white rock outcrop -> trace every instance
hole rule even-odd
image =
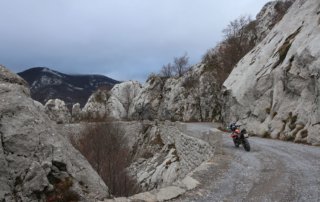
[[[95,118],[99,115],[101,117],[107,115],[115,119],[124,119],[128,118],[128,113],[130,106],[134,103],[132,102],[135,97],[141,90],[142,86],[140,82],[136,81],[130,81],[126,81],[120,84],[116,84],[111,90],[98,90],[91,95],[81,113],[83,118]]]
[[[320,144],[320,110],[319,105],[320,73],[320,2],[317,0],[297,0],[289,9],[284,17],[275,26],[262,42],[259,44],[238,63],[228,78],[224,83],[223,95],[224,99],[223,111],[222,115],[226,124],[233,122],[238,122],[244,124],[246,128],[250,133],[261,134],[267,132],[274,138],[278,137],[283,138],[290,136],[295,137],[295,140],[300,140],[315,144]]]
[[[168,119],[175,120],[192,121],[200,121],[202,116],[202,120],[212,120],[219,119],[220,109],[215,94],[206,93],[206,90],[210,90],[210,85],[205,90],[202,79],[205,75],[204,68],[204,64],[200,63],[190,68],[190,70],[181,77],[175,76],[168,78],[157,75],[151,74],[148,78],[141,91],[134,100],[134,103],[130,109],[130,113],[129,117],[133,119],[160,119],[164,120]],[[197,86],[202,93],[197,96],[193,91]],[[200,98],[200,104],[198,104],[196,98]],[[197,83],[199,79],[200,83]]]
[[[84,195],[83,190],[91,191],[92,196],[102,200],[109,196],[108,188],[88,162],[71,144],[66,138],[58,133],[55,127],[56,125],[44,112],[43,106],[31,99],[29,87],[27,83],[20,77],[0,64],[0,96],[1,100],[0,109],[0,134],[1,138],[0,151],[0,201],[46,201],[46,197],[48,193],[53,191],[53,185],[68,178],[73,179],[73,184],[72,189],[78,193]]]
[[[80,105],[81,104],[77,103],[73,105],[72,110],[72,117],[71,121],[74,122],[79,122],[81,119],[81,110]]]
[[[45,111],[50,118],[60,124],[67,123],[69,123],[71,120],[71,115],[67,107],[66,106],[64,101],[57,99],[51,99],[44,105]]]
[[[133,81],[129,80],[124,82],[120,84],[116,84],[112,89],[110,92],[111,96],[109,100],[108,99],[108,104],[110,112],[110,116],[115,118],[118,119],[125,119],[129,118],[129,113],[130,108],[134,105],[134,100],[136,96],[140,93],[142,88],[142,84],[141,83],[137,81]]]

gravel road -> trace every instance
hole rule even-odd
[[[252,137],[248,138],[251,146],[251,152],[246,152],[242,146],[236,148],[233,143],[229,133],[223,134],[223,146],[225,153],[225,159],[234,156],[226,168],[218,168],[225,172],[218,171],[206,173],[208,181],[205,186],[197,189],[184,200],[185,196],[177,199],[188,202],[195,201],[260,201],[264,202],[275,201],[320,201],[320,147],[311,146],[276,140]],[[188,123],[188,131],[198,132],[207,130],[210,124],[206,123]],[[214,173],[221,173],[220,177],[209,176]],[[223,154],[220,158],[224,158]]]

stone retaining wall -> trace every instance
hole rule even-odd
[[[196,138],[191,137],[181,132],[180,130],[186,131],[185,124],[179,123],[176,122],[176,126],[158,125],[161,138],[164,144],[174,144],[176,148],[180,161],[181,173],[180,177],[184,177],[188,172],[190,172],[197,167],[202,163],[206,161],[212,157],[214,153],[214,148],[208,143]],[[179,131],[178,126],[180,129]]]

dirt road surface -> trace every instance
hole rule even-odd
[[[249,140],[251,147],[251,152],[246,152],[242,146],[236,148],[233,143],[229,133],[223,134],[223,141],[224,155],[216,156],[212,159],[212,166],[206,170],[195,173],[193,177],[200,181],[202,185],[194,190],[176,199],[175,201],[183,201],[187,202],[196,201],[204,202],[209,201],[259,201],[263,202],[286,201],[320,201],[320,147],[292,143],[278,140],[250,137]],[[213,125],[209,123],[188,123],[187,129],[199,135],[201,131],[206,130]]]

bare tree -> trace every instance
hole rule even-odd
[[[127,119],[129,115],[129,110],[133,102],[133,100],[136,96],[138,92],[137,88],[132,84],[133,85],[128,84],[125,84],[124,88],[123,86],[123,94],[124,98],[123,102],[124,106],[125,109],[127,114]]]
[[[166,64],[168,65],[163,65],[161,71],[160,71],[162,75],[166,77],[170,77],[172,76],[173,66],[172,67],[171,63]]]
[[[183,56],[179,57],[174,57],[174,61],[173,70],[174,72],[179,74],[179,78],[180,77],[189,69],[190,69],[189,62],[189,57],[187,57],[187,52],[185,52],[185,54]]]
[[[295,1],[296,0],[284,0],[286,1],[280,0],[276,0],[276,3],[274,7],[276,11],[277,11],[272,20],[273,25],[274,25],[279,21],[280,21],[287,11]]]
[[[230,73],[235,65],[239,62],[238,61],[254,47],[255,43],[255,38],[250,36],[250,32],[251,34],[253,28],[255,28],[254,24],[249,25],[251,21],[251,16],[247,15],[243,15],[231,22],[223,31],[223,36],[225,40],[219,49],[220,60],[225,71]]]
[[[203,76],[202,81],[204,86],[206,86],[203,93],[207,95],[213,95],[215,99],[218,103],[222,104],[222,101],[220,97],[223,83],[226,78],[224,78],[224,76],[220,74],[219,75],[215,69],[214,71],[205,73]]]
[[[200,119],[202,123],[203,121],[202,110],[201,106],[201,102],[204,92],[204,88],[202,88],[201,84],[202,83],[198,80],[194,87],[191,90],[192,95],[194,98],[196,102],[196,105],[198,109],[200,114]]]

